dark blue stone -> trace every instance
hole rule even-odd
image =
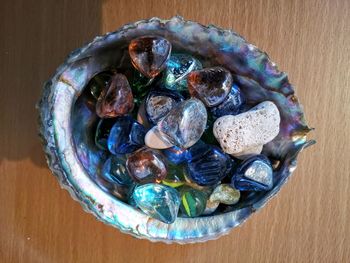
[[[185,155],[185,159],[189,161],[194,161],[200,158],[211,150],[211,146],[207,144],[206,144],[201,140],[198,141],[198,142],[186,150]]]
[[[148,121],[152,124],[156,124],[162,118],[169,113],[170,110],[177,105],[177,103],[182,101],[185,99],[178,92],[160,88],[156,86],[156,88],[150,91],[145,101],[145,110]]]
[[[133,180],[132,179],[129,175],[126,168],[126,159],[124,156],[118,155],[112,155],[107,159],[102,168],[101,174],[103,178],[109,182],[120,185],[121,186],[129,186],[133,184]]]
[[[211,111],[213,115],[217,118],[218,118],[225,115],[236,115],[240,113],[245,100],[239,88],[236,84],[233,84],[232,88],[229,94],[223,102],[217,106],[210,108]]]
[[[235,187],[237,189],[243,191],[266,191],[271,189],[273,185],[273,169],[270,162],[266,156],[262,155],[257,155],[249,158],[240,164],[232,178],[231,182]]]
[[[108,150],[108,146],[107,145],[108,139],[110,132],[111,128],[112,128],[116,121],[116,118],[109,118],[107,119],[100,119],[100,121],[98,123],[95,134],[95,142],[96,146],[102,150]]]
[[[138,149],[144,145],[144,137],[146,132],[144,127],[139,123],[133,119],[129,116],[121,116],[123,117],[118,117],[110,132],[108,139],[108,148],[111,153],[116,154],[122,154],[129,153],[133,152]]]
[[[174,164],[180,164],[186,161],[186,149],[175,146],[171,147],[162,151],[163,155],[167,158],[168,161]]]
[[[200,157],[188,162],[186,165],[186,174],[189,179],[195,183],[204,186],[214,185],[220,182],[224,178],[231,173],[234,165],[234,162],[229,155],[225,154],[219,147],[209,145],[210,150]]]

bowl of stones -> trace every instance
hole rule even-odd
[[[81,203],[85,211],[92,213],[97,219],[135,237],[170,243],[189,243],[205,241],[217,238],[242,223],[256,211],[263,207],[280,189],[295,169],[297,156],[300,151],[315,142],[306,138],[306,134],[311,130],[306,123],[302,109],[286,74],[280,71],[266,54],[234,32],[211,25],[207,26],[178,17],[167,20],[154,18],[126,25],[116,31],[96,38],[91,42],[71,53],[49,81],[45,85],[42,97],[38,105],[40,113],[40,132],[49,165],[62,187],[68,190],[73,198]]]

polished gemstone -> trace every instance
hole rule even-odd
[[[148,78],[140,73],[139,71],[135,70],[134,70],[131,83],[133,93],[134,97],[135,98],[140,100],[141,99],[149,92],[150,86],[153,83],[154,79],[155,78]]]
[[[214,146],[210,146],[211,148],[207,153],[200,158],[190,161],[186,165],[186,176],[192,181],[200,185],[204,186],[215,185],[228,175],[232,170],[234,163],[233,159],[222,151],[218,147]]]
[[[88,86],[90,90],[90,92],[95,99],[98,99],[102,91],[102,90],[106,88],[108,83],[113,75],[113,73],[109,71],[105,71],[95,75],[90,81],[88,84]]]
[[[207,199],[207,195],[201,191],[187,186],[181,187],[180,194],[181,202],[180,209],[182,213],[189,217],[196,217],[202,215],[206,207]]]
[[[180,164],[186,161],[186,149],[175,146],[171,147],[162,151],[163,155],[166,157],[167,161],[172,163],[175,164]],[[191,148],[194,147],[193,145]]]
[[[191,56],[187,54],[173,54],[169,59],[166,64],[166,68],[164,72],[164,81],[166,88],[180,91],[187,90],[187,75],[192,71],[202,69],[202,65],[198,60]]]
[[[164,89],[155,89],[150,91],[146,99],[145,103],[145,107],[146,115],[148,119],[151,124],[156,124],[162,118],[169,113],[170,110],[176,106],[179,102],[183,101],[183,97],[177,92]]]
[[[107,145],[108,139],[110,132],[111,128],[112,128],[116,121],[116,118],[112,118],[108,119],[100,119],[97,126],[95,134],[95,142],[96,146],[102,150],[108,150],[108,146]]]
[[[213,133],[216,138],[225,152],[233,155],[237,154],[240,155],[246,151],[254,149],[257,150],[261,149],[261,146],[272,140],[278,135],[280,127],[280,115],[277,107],[272,101],[264,101],[248,111],[237,115],[228,115],[218,118],[215,122],[213,128]]]
[[[210,196],[210,198],[209,198],[211,202],[217,202],[222,203],[227,205],[231,205],[235,204],[239,201],[240,197],[240,191],[228,184],[220,184],[215,188],[213,192]]]
[[[108,148],[111,153],[116,154],[121,154],[130,153],[138,149],[144,145],[145,130],[143,126],[129,116],[123,116],[117,118],[113,126],[110,131],[108,139]]]
[[[126,165],[129,175],[138,183],[144,184],[149,183],[156,183],[154,182],[160,183],[167,175],[167,169],[165,161],[163,156],[158,151],[148,148],[143,148],[131,154],[127,159]]]
[[[239,88],[236,84],[233,84],[233,85],[230,92],[224,101],[220,104],[214,107],[210,108],[210,110],[215,117],[218,118],[225,115],[235,115],[241,112],[243,104],[244,104],[244,99],[242,94]]]
[[[199,140],[203,133],[205,129],[207,120],[207,114],[206,109],[202,102],[196,99],[190,99],[180,103],[169,112],[158,124],[158,128],[161,134],[172,144],[182,148],[187,148],[195,144]]]
[[[257,155],[247,159],[240,165],[235,173],[232,178],[232,184],[238,189],[242,191],[266,191],[271,189],[273,185],[273,169],[270,162],[268,158],[263,155]]]
[[[161,37],[155,36],[144,36],[133,40],[131,42],[129,45],[129,52],[132,63],[134,67],[138,70],[145,76],[149,78],[153,78],[159,74],[166,66],[166,63],[170,55],[171,49],[171,45],[169,41]]]
[[[227,70],[221,67],[214,67],[210,68],[205,68],[201,70],[195,71],[188,74],[188,86],[191,96],[199,98],[201,100],[209,107],[217,106],[225,100],[231,89],[233,83],[233,79],[231,73]]]
[[[117,184],[123,186],[123,185],[127,186],[132,185],[133,181],[129,175],[126,168],[126,158],[122,155],[112,155],[107,159],[103,165],[101,173],[102,177],[107,181],[111,183]]]
[[[111,79],[107,86],[101,93],[97,101],[96,106],[96,112],[99,117],[104,118],[108,118],[120,116],[124,115],[132,111],[133,107],[134,107],[133,96],[132,92],[127,79],[124,75],[120,74],[115,74]]]
[[[133,199],[137,205],[143,212],[151,217],[159,220],[165,223],[170,224],[174,222],[177,216],[180,204],[180,198],[178,193],[175,189],[165,185],[157,184],[150,183],[136,187],[133,194]]]

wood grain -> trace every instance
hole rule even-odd
[[[0,16],[0,79],[2,84],[0,90],[0,262],[211,262],[350,262],[350,100],[350,4],[348,0],[336,1],[290,0],[222,1],[128,0],[100,1],[6,0],[1,3]],[[34,106],[40,95],[42,85],[69,52],[99,34],[114,30],[126,23],[154,16],[168,18],[177,14],[204,24],[210,23],[234,30],[268,53],[281,69],[289,73],[290,80],[294,84],[310,125],[316,128],[312,135],[319,143],[301,154],[295,174],[277,197],[241,227],[216,241],[185,246],[160,244],[137,240],[97,221],[83,210],[58,184],[47,168],[36,132],[36,122],[37,114]]]

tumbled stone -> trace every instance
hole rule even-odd
[[[107,181],[111,183],[117,184],[123,186],[130,186],[133,182],[133,181],[129,175],[126,168],[126,159],[124,156],[118,155],[119,156],[113,155],[108,158],[103,165],[101,172],[102,177]]]
[[[166,63],[170,55],[171,50],[171,46],[170,42],[165,39],[161,37],[155,36],[145,36],[137,38],[131,41],[129,45],[129,52],[132,63],[134,67],[138,70],[145,76],[149,78],[153,78],[159,74],[166,66]]]
[[[243,95],[242,94],[239,88],[236,84],[233,84],[230,92],[224,101],[218,105],[214,107],[210,108],[210,110],[215,117],[218,118],[225,115],[236,115],[241,112],[244,101]]]
[[[213,67],[211,68],[205,68],[201,70],[195,71],[188,74],[188,88],[191,96],[196,97],[203,101],[206,106],[211,107],[216,106],[223,102],[229,93],[232,87],[233,79],[231,73],[227,70],[221,67]]]
[[[112,128],[116,121],[116,118],[111,118],[109,119],[100,119],[97,126],[94,139],[95,139],[95,142],[96,146],[102,150],[108,150],[108,146],[107,145],[108,139],[110,132],[111,128]]]
[[[155,183],[155,182],[159,183],[166,177],[167,173],[167,168],[163,156],[159,152],[149,148],[143,148],[131,154],[127,159],[126,165],[129,175],[138,183],[142,184],[151,183]]]
[[[141,100],[146,96],[149,91],[150,87],[149,86],[153,83],[154,79],[155,78],[148,78],[140,73],[139,71],[135,70],[134,70],[131,82],[132,89],[134,97],[135,98],[139,100]]]
[[[145,107],[146,115],[148,119],[151,124],[157,124],[159,120],[168,114],[172,108],[174,108],[179,102],[183,101],[183,97],[177,92],[164,89],[155,89],[150,91],[145,101]]]
[[[214,146],[210,146],[210,150],[204,155],[200,158],[190,161],[186,165],[186,176],[192,181],[202,186],[206,186],[215,185],[218,183],[230,173],[233,167],[234,163],[233,159],[218,148]]]
[[[210,199],[208,199],[206,205],[206,207],[203,213],[203,215],[209,215],[215,212],[218,207],[220,203],[218,202],[211,202]]]
[[[207,114],[206,109],[202,102],[196,99],[190,99],[180,103],[169,112],[157,125],[160,132],[162,136],[166,138],[172,144],[182,148],[187,148],[195,144],[199,140],[203,133],[205,129],[207,120]]]
[[[235,173],[232,178],[232,184],[238,189],[242,191],[266,191],[271,189],[273,185],[273,169],[269,160],[263,155],[258,155],[249,158],[243,162],[241,164],[237,169]]]
[[[201,215],[204,211],[206,207],[207,199],[207,195],[201,191],[187,186],[185,186],[180,189],[180,193],[181,203],[180,208],[181,212],[188,216],[189,217],[196,217]]]
[[[151,217],[159,220],[165,223],[169,224],[173,223],[176,219],[178,212],[180,204],[180,198],[178,192],[173,188],[164,185],[151,183],[135,187],[133,195],[133,199],[137,205],[143,212]]]
[[[127,79],[124,75],[120,74],[115,74],[112,78],[108,85],[101,93],[97,101],[96,106],[96,112],[99,117],[104,118],[110,118],[124,115],[132,111],[133,107],[134,107],[133,96],[132,92]]]
[[[95,75],[90,81],[88,84],[88,86],[90,90],[90,92],[95,99],[98,99],[102,91],[102,90],[106,88],[108,83],[111,79],[113,75],[113,73],[109,71],[105,71]]]
[[[211,150],[211,146],[205,143],[201,140],[200,140],[192,146],[187,149],[185,153],[185,157],[187,161],[195,161],[201,158],[201,157],[205,155]]]
[[[172,147],[167,149],[164,149],[162,152],[168,161],[174,164],[180,164],[186,161],[186,149],[175,146]]]
[[[157,126],[155,126],[147,132],[145,136],[145,144],[149,147],[155,149],[165,149],[169,148],[173,146],[173,144],[168,141],[165,137],[161,135],[159,131]]]
[[[240,191],[232,187],[231,185],[227,184],[220,184],[215,188],[213,192],[210,196],[209,198],[211,202],[217,202],[222,203],[227,205],[231,205],[235,204],[239,201],[240,197]]]
[[[130,153],[140,148],[144,145],[144,137],[146,132],[143,126],[129,116],[123,116],[117,118],[113,126],[110,131],[108,139],[108,148],[111,153],[116,154],[121,154]]]
[[[173,90],[184,91],[182,90],[187,90],[187,75],[192,71],[202,69],[202,65],[198,60],[191,56],[187,54],[173,54],[169,59],[166,64],[166,68],[164,72],[164,77],[163,77],[166,88]]]
[[[253,148],[248,148],[241,152],[237,153],[234,154],[234,157],[238,158],[236,159],[244,160],[252,156],[257,155],[261,153],[263,148],[263,145],[258,145],[260,146],[251,147]]]
[[[274,103],[269,101],[266,101],[259,104],[247,112],[245,112],[235,116],[231,115],[224,116],[217,119],[214,124],[213,133],[220,144],[222,149],[227,153],[234,155],[237,153],[239,154],[249,149],[256,148],[271,141],[278,135],[279,131],[280,117],[278,109]]]

